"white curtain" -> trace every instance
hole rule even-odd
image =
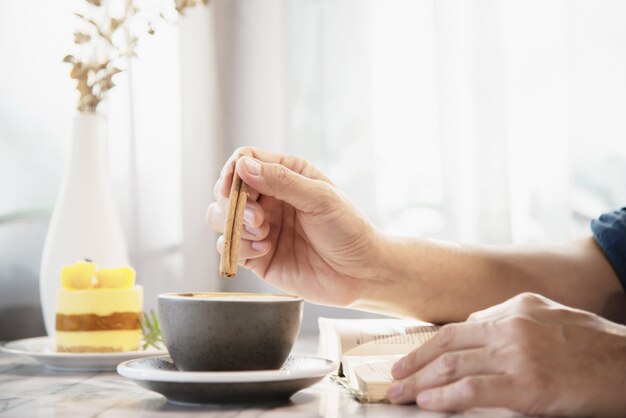
[[[265,1],[215,0],[207,18],[182,23],[186,34],[180,44],[197,43],[182,55],[182,64],[209,50],[213,59],[191,84],[200,83],[210,74],[218,104],[205,113],[212,116],[213,138],[223,159],[237,146],[253,145],[301,155],[313,161],[338,183],[376,225],[389,233],[493,244],[553,241],[588,233],[588,219],[626,202],[623,174],[626,169],[625,119],[619,115],[626,113],[626,6],[622,2],[410,0],[271,0]],[[246,277],[228,285],[230,289],[267,290],[259,281]],[[204,46],[195,37],[208,23],[212,29],[211,43]]]
[[[587,233],[589,219],[626,201],[626,2],[611,0],[586,1],[546,0],[212,0],[209,8],[188,11],[178,26],[162,25],[154,38],[145,40],[130,71],[119,77],[107,105],[111,177],[131,248],[131,258],[146,289],[146,305],[153,308],[156,294],[165,291],[205,289],[272,290],[247,273],[228,283],[217,278],[215,239],[203,220],[221,164],[236,146],[251,145],[301,155],[322,168],[378,227],[390,233],[493,244],[553,241]],[[65,65],[60,62],[71,44],[71,13],[79,3],[19,2],[0,2],[0,216],[1,286],[14,294],[12,277],[24,271],[32,286],[36,278],[47,211],[54,202],[73,114],[74,90]],[[309,306],[305,329],[312,330],[317,313],[340,315]],[[14,238],[34,229],[26,246],[15,247]]]
[[[615,1],[581,2],[565,1],[358,0],[236,1],[216,0],[210,7],[218,53],[215,57],[223,122],[221,138],[226,149],[245,144],[264,146],[305,156],[321,166],[380,228],[397,234],[424,235],[481,243],[527,242],[562,239],[585,232],[589,218],[623,203],[626,193],[620,177],[625,168],[624,119],[620,116],[626,109],[626,24],[626,4]],[[196,20],[191,34],[207,23]]]

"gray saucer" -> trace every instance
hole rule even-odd
[[[322,358],[311,356],[290,355],[281,368],[277,370],[249,371],[191,372],[179,371],[168,356],[151,357],[127,361],[119,365],[117,369],[119,374],[133,380],[141,386],[164,395],[170,402],[194,404],[220,404],[274,402],[285,402],[296,392],[312,385],[337,369],[337,363]]]

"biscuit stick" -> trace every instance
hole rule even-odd
[[[233,179],[229,199],[229,204],[224,233],[224,248],[221,256],[220,265],[220,274],[224,277],[231,277],[235,276],[237,272],[239,248],[240,246],[241,233],[243,225],[243,217],[248,195],[248,186],[241,179],[235,170],[233,175]]]

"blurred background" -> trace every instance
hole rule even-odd
[[[116,85],[101,109],[108,119],[108,170],[139,282],[145,286],[147,308],[154,307],[157,294],[165,291],[214,290],[274,291],[246,271],[230,282],[217,278],[216,236],[206,227],[204,215],[222,164],[237,146],[250,145],[307,157],[336,182],[376,226],[390,233],[490,244],[545,242],[589,234],[589,219],[626,203],[626,1],[501,0],[212,0],[208,7],[186,11],[176,24],[162,24],[151,38],[142,40],[131,68],[115,77]],[[44,334],[39,305],[38,280],[43,242],[67,157],[77,94],[63,58],[70,50],[80,1],[2,0],[0,4],[0,340]],[[307,305],[302,333],[315,334],[318,316],[354,316],[360,313]]]

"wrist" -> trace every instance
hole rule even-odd
[[[367,281],[362,279],[362,289],[359,297],[351,307],[401,317],[411,318],[434,323],[445,323],[465,320],[471,312],[485,307],[480,294],[488,294],[489,290],[483,290],[478,295],[475,289],[480,287],[477,278],[483,277],[489,269],[489,261],[478,252],[456,244],[431,240],[391,236],[379,233],[377,239],[377,267]]]
[[[419,275],[415,250],[415,240],[411,239],[391,236],[375,229],[373,235],[373,249],[372,262],[369,268],[364,271],[365,275],[359,279],[360,289],[359,296],[350,307],[374,312],[405,317],[415,317],[410,307],[411,295],[418,286],[416,280]]]

